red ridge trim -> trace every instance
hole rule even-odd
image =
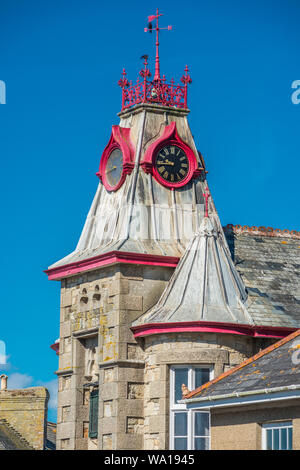
[[[215,322],[203,321],[197,321],[193,322],[184,322],[162,323],[155,323],[136,326],[131,328],[135,337],[140,337],[158,334],[181,332],[205,332],[233,334],[256,337],[273,338],[282,338],[294,331],[295,331],[295,328],[283,327],[261,326],[244,325],[240,324]]]
[[[100,267],[107,266],[118,263],[148,265],[155,266],[176,267],[179,261],[178,257],[167,256],[135,253],[128,252],[112,251],[107,253],[80,261],[49,269],[44,271],[48,276],[49,280],[57,280],[74,275],[78,273],[99,268]]]

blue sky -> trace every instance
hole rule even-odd
[[[80,0],[0,0],[0,78],[6,85],[6,105],[0,105],[1,203],[2,286],[0,339],[5,342],[8,364],[2,367],[10,376],[10,386],[27,386],[44,384],[54,391],[57,356],[49,347],[59,335],[59,282],[49,282],[42,270],[74,249],[98,183],[96,176],[102,151],[110,135],[111,126],[119,122],[117,115],[121,105],[121,90],[117,85],[122,69],[126,68],[128,78],[135,80],[142,65],[140,55],[149,54],[153,72],[154,63],[154,36],[144,33],[147,15],[154,14],[158,5],[164,15],[160,25],[173,25],[173,30],[161,34],[161,71],[169,79],[179,80],[187,63],[193,80],[189,90],[190,124],[197,146],[205,157],[210,188],[223,225],[230,223],[246,225],[260,225],[299,230],[300,106],[292,103],[292,82],[300,79],[300,32],[299,25],[300,5],[298,0],[228,0],[192,1],[185,5],[181,1],[139,2]],[[55,397],[53,392],[49,418],[55,420]]]

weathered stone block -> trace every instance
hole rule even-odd
[[[118,367],[117,376],[118,381],[137,382],[143,383],[144,379],[144,370],[145,369],[141,368],[130,367],[130,363],[127,367]]]
[[[71,421],[66,423],[62,423],[58,426],[57,433],[57,438],[60,439],[69,439],[69,438],[74,436],[74,433],[75,431]]]
[[[61,299],[61,307],[65,307],[73,305],[72,304],[72,292],[70,290],[66,290],[68,291],[62,292]]]
[[[101,396],[103,400],[106,400],[118,398],[118,384],[115,382],[109,382],[111,383],[107,383],[103,384],[101,392]]]
[[[62,422],[69,422],[71,419],[71,406],[63,406],[61,410],[62,410]]]
[[[132,295],[120,295],[118,299],[116,299],[117,303],[118,304],[114,304],[120,309],[125,309],[129,310],[136,311],[136,310],[141,311],[143,307],[143,298],[140,294],[140,296]]]
[[[166,429],[166,420],[165,416],[150,416],[149,419],[149,432],[152,433],[164,433]]]
[[[112,417],[113,415],[113,402],[112,400],[108,400],[103,402],[103,416],[107,418]]]
[[[127,433],[138,434],[143,434],[144,426],[144,418],[142,417],[128,417],[127,420],[127,427],[126,431]]]
[[[108,369],[104,369],[104,379],[103,377],[104,383],[113,382],[115,380],[114,373],[114,368],[106,368]]]
[[[67,337],[67,336],[71,336],[71,331],[70,322],[62,322],[60,326],[60,338]]]
[[[131,399],[142,399],[144,396],[144,384],[142,383],[130,383],[132,382],[128,383],[128,398]]]
[[[102,449],[105,450],[112,450],[113,448],[113,443],[112,434],[104,434],[102,437]]]
[[[127,343],[127,359],[143,360],[144,356],[143,352],[140,346],[136,343]]]
[[[154,382],[149,384],[149,395],[150,399],[153,398],[158,398],[165,397],[167,392],[165,382],[160,381],[156,381]]]
[[[63,353],[65,354],[60,354],[59,359],[59,370],[62,371],[60,370],[70,369],[72,365],[72,358],[71,353]]]
[[[67,439],[61,439],[60,442],[60,449],[63,450],[69,450],[71,448],[70,443],[70,439],[66,438]]]

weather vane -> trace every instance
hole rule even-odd
[[[155,68],[155,72],[154,81],[156,80],[160,80],[160,72],[159,51],[159,32],[164,29],[171,30],[172,30],[172,26],[169,26],[162,28],[159,27],[159,17],[164,15],[160,13],[159,12],[158,7],[157,10],[156,15],[152,15],[148,16],[148,27],[143,29],[146,32],[150,32],[151,34],[154,28],[156,31],[156,51]],[[153,28],[152,23],[156,18],[156,26],[157,27]]]
[[[187,65],[184,70],[184,74],[180,80],[181,83],[175,84],[173,77],[168,84],[164,74],[161,79],[160,72],[159,41],[159,34],[162,29],[172,30],[172,26],[162,27],[159,26],[159,17],[163,16],[157,8],[156,14],[148,16],[148,27],[143,29],[146,32],[156,31],[156,50],[155,71],[154,80],[150,79],[151,73],[148,67],[148,55],[145,54],[140,57],[144,60],[144,67],[139,73],[136,84],[134,84],[126,79],[126,72],[123,68],[122,77],[117,83],[122,89],[122,111],[138,104],[143,103],[150,103],[167,107],[171,107],[184,109],[188,109],[187,96],[188,85],[192,83]]]

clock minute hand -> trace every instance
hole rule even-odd
[[[157,162],[157,164],[168,165],[174,166],[174,162],[164,161],[162,162]]]

